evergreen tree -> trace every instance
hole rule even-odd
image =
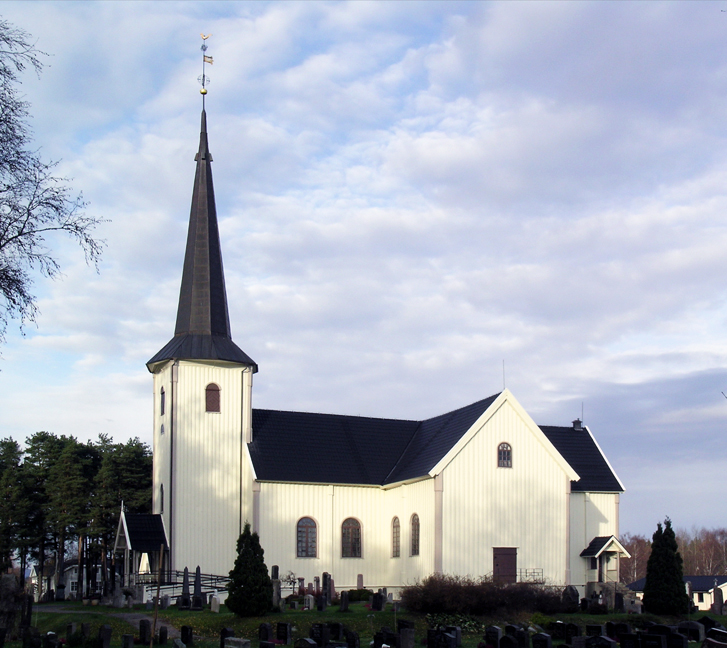
[[[264,559],[264,552],[260,545],[258,533],[251,533],[250,524],[246,522],[243,532],[237,542],[237,556],[233,570],[229,572],[230,580],[228,587],[229,592],[226,602],[227,607],[235,614],[242,617],[257,616],[263,616],[271,609],[273,588]]]
[[[652,538],[651,554],[647,562],[646,579],[643,600],[645,610],[652,614],[677,616],[688,612],[690,604],[683,579],[683,563],[671,524],[671,520],[667,516],[662,529],[662,524],[658,522],[657,529]]]

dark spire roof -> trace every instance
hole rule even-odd
[[[197,163],[191,207],[188,233],[174,338],[146,364],[151,371],[154,364],[171,359],[197,359],[220,360],[250,365],[257,371],[256,363],[232,342],[231,335],[215,202],[211,165],[212,157],[209,152],[206,122],[206,113],[203,109],[201,119],[201,129],[199,149],[195,159]]]

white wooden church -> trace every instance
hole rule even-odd
[[[232,341],[215,204],[205,113],[203,113],[175,335],[147,364],[154,380],[154,481],[153,510],[163,524],[171,570],[200,567],[203,573],[226,575],[234,564],[236,542],[246,520],[259,535],[268,567],[278,564],[281,575],[291,571],[308,582],[325,571],[333,576],[337,589],[356,588],[360,574],[366,587],[396,589],[436,572],[575,585],[584,596],[603,583],[618,581],[618,557],[626,553],[619,541],[619,498],[624,489],[590,431],[577,420],[569,427],[538,426],[508,390],[427,420],[401,420],[253,409],[253,377],[259,366]]]

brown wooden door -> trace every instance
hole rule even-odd
[[[493,581],[501,583],[515,583],[517,580],[517,548],[497,547],[493,547]]]

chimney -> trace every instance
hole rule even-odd
[[[577,418],[573,422],[573,429],[576,431],[582,431],[582,429],[583,429],[581,420]]]

